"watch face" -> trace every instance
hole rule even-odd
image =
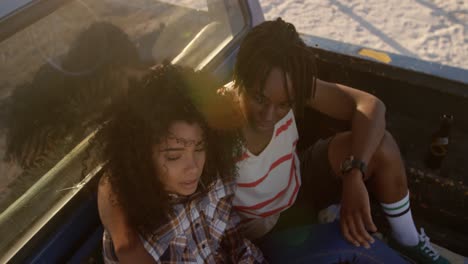
[[[352,160],[350,159],[345,159],[347,160],[343,161],[340,167],[341,167],[341,171],[343,172],[347,172],[352,169]]]
[[[353,155],[352,157],[351,155],[350,157],[342,162],[340,166],[341,172],[342,174],[346,174],[350,172],[352,169],[356,168],[360,170],[364,180],[365,178],[366,169],[366,165],[363,161],[354,159]]]

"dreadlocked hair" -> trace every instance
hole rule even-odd
[[[141,81],[134,83],[134,87],[130,87],[128,96],[113,104],[110,112],[109,121],[103,125],[93,140],[101,147],[104,158],[108,160],[105,175],[115,196],[116,201],[123,210],[131,226],[142,233],[150,233],[167,221],[170,214],[169,197],[158,177],[153,161],[153,146],[159,143],[168,136],[168,129],[175,121],[184,121],[190,124],[197,124],[202,128],[206,150],[206,160],[200,181],[206,186],[212,184],[216,178],[220,178],[224,181],[233,179],[236,173],[233,149],[240,148],[240,141],[233,132],[212,130],[207,124],[202,113],[198,109],[196,102],[193,98],[194,90],[210,87],[214,90],[217,86],[207,74],[179,66],[165,64],[150,71]]]
[[[301,38],[293,25],[279,18],[273,21],[266,21],[252,29],[246,36],[241,44],[234,69],[234,81],[240,92],[246,92],[250,94],[264,90],[266,79],[274,67],[283,70],[284,87],[288,93],[286,78],[287,74],[290,78],[292,83],[294,94],[294,111],[298,117],[302,117],[307,99],[314,95],[315,91],[317,73],[315,59],[314,55]],[[293,97],[288,94],[289,98]]]

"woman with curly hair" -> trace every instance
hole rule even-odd
[[[94,138],[102,147],[104,158],[108,160],[107,169],[100,181],[98,192],[98,204],[100,217],[104,226],[103,245],[104,260],[108,263],[121,262],[144,263],[203,263],[259,263],[263,262],[262,254],[252,243],[240,236],[237,227],[240,219],[232,208],[233,190],[233,179],[235,175],[235,156],[233,152],[239,144],[234,132],[216,130],[208,127],[193,97],[194,92],[215,85],[207,75],[189,69],[170,65],[162,65],[153,70],[132,88],[127,98],[113,105],[111,118]]]

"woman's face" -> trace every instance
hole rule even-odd
[[[197,123],[190,124],[184,121],[176,121],[169,127],[168,136],[162,140],[160,144],[153,146],[153,160],[155,164],[156,172],[167,192],[185,196],[193,194],[196,190],[202,173],[206,158],[205,143],[201,127]]]
[[[282,71],[278,68],[273,68],[266,79],[263,91],[258,87],[253,87],[252,91],[258,91],[251,93],[243,92],[240,98],[241,108],[249,123],[252,128],[259,132],[269,132],[273,131],[275,124],[280,120],[288,113],[292,106],[293,98],[293,89],[288,75],[287,80],[287,89],[284,88],[284,79]]]

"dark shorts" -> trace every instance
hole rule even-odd
[[[328,147],[333,138],[331,137],[326,139],[318,141],[312,146],[299,153],[301,168],[301,174],[302,184],[296,203],[307,205],[307,207],[313,207],[315,212],[335,203],[339,203],[341,195],[341,182],[338,176],[333,171],[328,158]]]

